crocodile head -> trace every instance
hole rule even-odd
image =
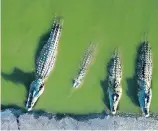
[[[33,107],[36,102],[41,94],[43,93],[44,89],[44,83],[42,79],[38,79],[36,80],[35,80],[31,83],[28,97],[26,105],[26,109],[29,111],[32,110]]]
[[[110,105],[110,109],[112,113],[112,114],[116,114],[116,113],[118,106],[122,93],[122,88],[112,89],[110,86],[108,89],[109,95]]]
[[[149,89],[147,84],[141,84],[143,85],[139,86],[138,93],[138,97],[139,103],[143,113],[144,113],[145,117],[148,117],[149,115],[149,110],[152,96],[152,92],[150,87]]]
[[[119,94],[115,93],[111,96],[112,98],[111,110],[112,114],[116,114],[117,109],[119,100],[118,97],[119,99]]]
[[[81,82],[79,78],[78,78],[74,80],[73,87],[78,88],[80,86]]]

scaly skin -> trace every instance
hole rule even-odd
[[[74,80],[73,87],[78,88],[82,83],[87,71],[88,67],[92,60],[94,51],[94,46],[92,43],[87,50],[85,54],[85,56],[82,63],[80,70],[76,79]]]
[[[44,89],[44,83],[46,79],[50,74],[50,73],[53,69],[55,64],[57,53],[58,45],[61,32],[62,27],[61,26],[60,20],[57,20],[57,18],[54,22],[53,27],[50,34],[49,38],[47,42],[42,49],[39,56],[38,57],[36,61],[35,72],[36,79],[31,83],[29,93],[28,99],[26,105],[26,107],[28,111],[32,110],[33,107],[35,103],[41,94],[43,93]]]
[[[136,75],[137,75],[138,92],[138,97],[139,103],[143,113],[144,113],[147,118],[149,115],[149,111],[152,95],[151,85],[152,77],[152,58],[151,47],[149,45],[148,41],[144,41],[141,45],[139,49],[137,61]]]
[[[115,53],[112,58],[109,64],[108,69],[108,90],[110,103],[110,107],[112,114],[115,114],[120,100],[122,93],[121,81],[122,77],[122,67],[120,57],[118,52],[116,49]]]

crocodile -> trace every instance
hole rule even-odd
[[[86,49],[85,55],[83,59],[82,64],[81,64],[79,72],[77,76],[74,80],[73,85],[74,88],[77,88],[81,85],[86,74],[89,66],[92,60],[94,54],[95,44],[93,44],[91,43],[87,50]]]
[[[110,109],[112,114],[116,114],[116,113],[118,106],[120,100],[122,95],[122,88],[121,84],[122,74],[122,68],[120,56],[118,50],[119,49],[116,49],[114,54],[111,59],[108,65],[108,90],[110,105]]]
[[[28,111],[32,110],[33,107],[36,102],[41,95],[44,91],[45,84],[44,84],[46,80],[50,74],[50,73],[53,69],[55,64],[56,59],[58,50],[58,46],[59,40],[61,35],[62,25],[61,19],[55,18],[55,20],[54,20],[50,35],[46,43],[42,48],[42,49],[39,54],[35,62],[35,80],[31,83],[29,91],[29,93],[26,104],[26,108]]]
[[[138,51],[137,63],[136,70],[136,74],[138,87],[137,90],[138,100],[142,111],[146,118],[147,117],[149,116],[149,110],[152,97],[151,83],[152,79],[152,55],[151,48],[148,41],[147,42],[146,40],[142,42]]]

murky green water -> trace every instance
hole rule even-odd
[[[123,95],[120,103],[119,110],[125,112],[141,112],[139,107],[134,103],[137,103],[136,97],[136,88],[132,77],[134,73],[136,49],[139,44],[145,31],[152,47],[153,55],[153,62],[154,66],[153,71],[153,83],[152,81],[153,96],[151,106],[151,112],[158,112],[157,94],[158,90],[158,82],[156,78],[158,78],[158,62],[156,58],[158,55],[157,49],[158,39],[158,1],[156,0],[76,0],[29,0],[25,1],[19,0],[2,0],[2,82],[2,105],[13,104],[23,107],[27,92],[26,89],[33,78],[35,55],[40,44],[45,38],[51,26],[54,14],[62,16],[64,19],[63,29],[59,47],[59,51],[55,67],[47,81],[45,90],[35,107],[35,109],[43,109],[50,112],[72,112],[77,113],[100,112],[106,109],[103,100],[104,94],[102,81],[104,81],[107,75],[106,66],[115,48],[120,47],[123,69],[123,79],[122,83],[123,87]],[[96,42],[98,46],[95,60],[90,68],[82,86],[78,89],[72,89],[72,80],[76,75],[85,50],[91,41]]]

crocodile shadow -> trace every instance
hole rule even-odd
[[[104,94],[104,98],[103,99],[104,103],[109,111],[110,109],[109,97],[108,92],[108,81],[106,78],[105,80],[101,80],[100,83],[101,86],[103,90]]]
[[[41,51],[43,47],[46,43],[49,38],[51,31],[51,27],[45,34],[41,36],[37,47],[36,50],[35,56],[35,60],[37,60],[38,56],[39,56],[40,52]]]
[[[135,74],[132,78],[128,78],[127,81],[127,86],[128,88],[126,92],[129,98],[131,99],[132,103],[136,105],[137,106],[139,106],[138,98],[137,93],[137,88],[136,77]]]
[[[10,81],[16,84],[21,84],[25,86],[27,92],[26,94],[26,98],[28,97],[29,89],[29,87],[31,83],[35,78],[35,72],[25,72],[22,70],[16,67],[14,67],[11,73],[8,74],[4,72],[1,72],[1,76],[7,81]],[[49,37],[51,31],[51,27],[45,34],[40,37],[39,42],[36,49],[35,56],[34,56],[35,58],[35,62],[42,48],[47,41]],[[26,100],[25,99],[24,104],[26,104]]]
[[[9,74],[2,72],[1,75],[5,80],[10,81],[16,84],[23,84],[28,92],[29,90],[29,88],[30,82],[34,80],[34,72],[25,72],[20,69],[15,67],[11,73]]]

